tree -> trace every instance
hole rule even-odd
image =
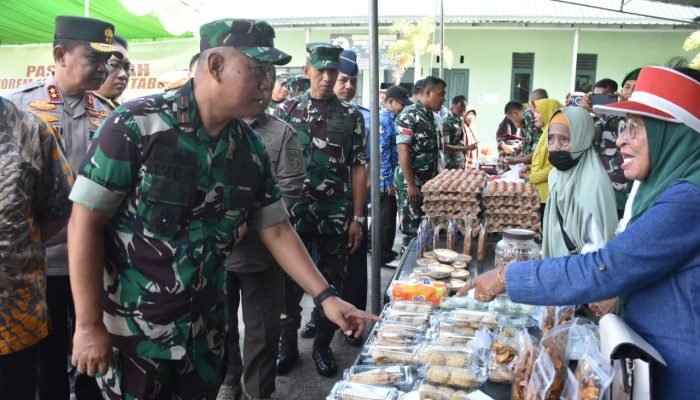
[[[684,50],[688,52],[692,51],[696,49],[700,49],[700,30],[699,30],[692,33],[685,41],[683,46]],[[692,68],[700,70],[700,52],[690,61],[689,66]]]
[[[393,24],[390,28],[391,33],[399,33],[399,39],[390,46],[388,50],[388,56],[394,63],[394,74],[393,72],[394,83],[398,85],[408,66],[413,62],[417,77],[421,76],[421,57],[425,54],[440,55],[440,48],[439,44],[429,43],[431,38],[434,33],[436,24],[434,18],[430,17],[426,17],[418,23],[398,22]],[[453,58],[453,53],[446,45],[443,50],[444,54],[444,65],[448,68],[452,68]]]

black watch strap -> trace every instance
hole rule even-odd
[[[319,306],[320,306],[323,301],[329,297],[338,295],[338,293],[336,289],[333,285],[329,285],[326,289],[322,291],[319,295],[313,298],[314,305],[318,307]]]

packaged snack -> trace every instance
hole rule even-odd
[[[514,379],[510,365],[518,353],[518,345],[515,337],[516,331],[513,327],[499,327],[498,332],[490,346],[489,367],[489,381],[500,383],[510,383]]]
[[[461,399],[455,396],[458,391],[452,388],[442,385],[436,385],[425,380],[418,386],[418,391],[420,395],[420,400],[454,400]],[[468,397],[465,396],[461,398],[465,399]]]
[[[454,296],[450,297],[440,304],[440,308],[447,310],[463,309],[467,310],[484,311],[488,311],[489,303],[481,302],[471,297],[463,296]]]
[[[442,332],[451,333],[464,336],[474,336],[477,328],[476,328],[459,323],[450,318],[441,318],[437,325],[437,331]]]
[[[610,363],[606,361],[599,350],[599,345],[595,338],[588,336],[586,350],[583,356],[579,361],[576,369],[575,376],[578,386],[579,395],[581,400],[601,400],[607,388],[611,384],[613,377],[613,371]]]
[[[532,338],[525,329],[520,329],[516,335],[518,344],[520,349],[518,354],[512,363],[513,376],[514,376],[511,395],[513,400],[525,400],[526,393],[535,362],[539,355],[540,349],[536,339]]]
[[[371,342],[372,344],[389,345],[399,345],[403,346],[408,345],[417,345],[425,341],[425,337],[422,335],[415,335],[379,330],[381,331],[377,331],[374,337]]]
[[[456,260],[456,261],[452,263],[452,267],[456,269],[464,269],[464,271],[467,267],[467,262],[459,260]],[[460,255],[463,256],[465,255]]]
[[[451,273],[450,277],[454,279],[459,279],[464,281],[464,280],[468,279],[470,275],[468,270],[463,269],[456,269]]]
[[[460,326],[468,326],[476,329],[483,325],[493,331],[497,326],[497,315],[493,313],[487,312],[464,310],[456,310],[443,315],[443,319],[453,320],[457,324]]]
[[[438,224],[435,224],[433,230],[432,243],[432,247],[433,251],[442,247],[440,244],[440,232],[442,228],[442,226]],[[437,252],[434,253],[437,255]]]
[[[374,344],[366,345],[366,351],[363,355],[371,357],[371,363],[379,365],[390,364],[416,364],[417,360],[417,355],[418,346],[398,346]]]
[[[400,311],[415,312],[420,312],[425,313],[430,312],[434,310],[435,306],[434,304],[428,302],[398,299],[392,302],[391,307],[394,310]]]
[[[431,344],[423,347],[419,350],[418,359],[423,364],[439,365],[464,368],[474,366],[474,365],[479,366],[482,362],[481,358],[474,353],[473,349],[463,349],[452,347],[435,345]]]
[[[447,249],[441,248],[443,249],[435,249],[434,252],[438,261],[446,264],[450,264],[457,260],[459,254],[451,249]]]
[[[396,333],[405,335],[418,336],[426,336],[428,329],[428,327],[424,325],[414,326],[416,325],[403,324],[398,322],[386,321],[381,321],[377,326],[375,330],[378,332]]]
[[[571,329],[576,322],[575,319],[562,325],[557,326],[544,335],[540,343],[541,349],[540,357],[546,352],[549,362],[555,372],[547,393],[546,400],[558,400],[563,390],[566,380],[566,374],[568,362],[566,358],[566,350]]]
[[[366,385],[359,383],[344,381],[340,381],[335,384],[327,400],[397,400],[399,396],[397,388]]]
[[[534,365],[531,377],[526,391],[525,400],[559,400],[560,395],[563,390],[564,380],[561,387],[558,392],[557,397],[553,397],[553,387],[555,379],[556,371],[550,359],[549,354],[545,351],[541,351]]]
[[[599,333],[599,328],[590,321],[583,318],[577,318],[577,323],[572,328],[570,332],[568,345],[567,346],[567,360],[580,360],[588,348],[590,342],[596,343],[596,347],[600,348]]]
[[[417,377],[417,372],[415,368],[410,366],[395,365],[385,366],[359,365],[354,366],[345,370],[343,376],[346,381],[360,383],[369,385],[392,386],[405,389],[410,389],[415,385]]]
[[[474,371],[468,368],[449,367],[440,365],[427,365],[425,375],[427,381],[435,384],[452,386],[452,387],[464,389],[471,389],[479,387],[482,382]]]
[[[442,264],[433,264],[429,267],[431,272],[429,272],[430,276],[436,279],[444,279],[449,278],[452,273],[456,270],[450,266]]]
[[[395,281],[392,286],[392,301],[401,300],[409,300],[429,302],[433,304],[439,304],[447,295],[447,291],[444,283],[440,282],[431,282],[422,280],[417,282],[413,281]]]
[[[473,346],[474,338],[473,336],[468,336],[456,334],[444,331],[441,331],[435,336],[434,343],[438,345],[445,346],[459,346],[463,347],[468,348]]]
[[[553,327],[561,325],[571,320],[574,314],[575,306],[545,306],[539,320],[539,327],[543,335],[547,334]]]
[[[446,248],[450,250],[454,250],[456,245],[457,235],[457,226],[454,218],[450,218],[450,220],[447,228],[446,243]]]
[[[578,383],[574,374],[571,370],[567,370],[567,378],[565,386],[560,399],[563,400],[580,400],[579,393],[579,387]]]
[[[429,325],[431,317],[431,314],[428,312],[410,312],[395,310],[390,308],[384,311],[383,318],[384,320],[389,321],[399,322],[411,325],[419,326],[422,325]]]

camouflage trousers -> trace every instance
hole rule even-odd
[[[180,360],[165,360],[145,358],[133,355],[114,349],[109,369],[106,375],[98,376],[97,381],[102,393],[103,398],[107,400],[212,400],[216,399],[220,385],[223,379],[223,360],[213,352],[208,354],[193,355],[189,348],[185,357]]]
[[[397,189],[398,210],[400,221],[400,230],[403,235],[402,244],[402,253],[408,245],[412,238],[416,238],[418,228],[424,216],[422,208],[422,195],[417,204],[413,204],[408,201],[408,191],[404,176],[397,167],[395,174],[395,181]],[[423,183],[417,180],[417,183],[420,189]]]
[[[310,255],[315,256],[317,268],[328,282],[336,288],[338,292],[342,293],[342,287],[346,274],[349,251],[347,247],[347,235],[325,235],[306,233],[298,233],[301,239]],[[288,276],[286,276],[285,287],[285,300],[283,316],[280,322],[282,331],[297,330],[301,324],[301,308],[300,303],[305,291]],[[314,314],[322,317],[318,320],[319,330],[324,329],[333,331],[338,328],[324,317],[319,307],[314,309]]]

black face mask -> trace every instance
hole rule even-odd
[[[561,171],[566,171],[576,166],[579,160],[572,158],[571,153],[566,151],[550,151],[548,157],[548,161],[556,168]]]

